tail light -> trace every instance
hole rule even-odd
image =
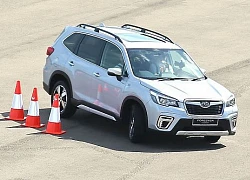
[[[49,56],[54,52],[54,48],[52,47],[48,47],[47,50],[46,54]]]

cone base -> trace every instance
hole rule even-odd
[[[34,128],[40,128],[46,125],[40,123],[40,116],[32,116],[28,115],[26,119],[26,122],[23,124],[21,125],[24,126]]]
[[[45,124],[35,125],[28,125],[25,123],[20,126],[35,128],[41,128],[45,126]]]
[[[22,121],[26,119],[26,117],[24,117],[24,111],[23,109],[19,109],[11,108],[10,112],[8,117],[4,118],[7,120],[20,121]]]
[[[60,135],[65,133],[67,131],[63,131],[61,128],[61,124],[60,122],[58,123],[52,122],[48,122],[46,130],[43,131],[43,133],[51,134],[56,135]]]
[[[9,116],[4,118],[7,120],[18,121],[23,121],[27,118],[26,117],[22,118],[10,118]]]
[[[45,130],[43,131],[42,132],[42,133],[56,135],[60,135],[65,133],[67,132],[62,130],[61,132],[52,132]]]

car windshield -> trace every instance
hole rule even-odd
[[[181,49],[146,49],[144,48],[140,49],[136,49],[127,49],[132,69],[135,76],[146,79],[172,80],[176,79],[183,80],[187,79],[195,80],[205,78],[201,71],[191,58],[186,52]]]

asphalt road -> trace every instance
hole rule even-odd
[[[211,180],[217,179],[224,180],[234,179],[241,180],[250,180],[250,140],[249,129],[250,73],[250,52],[249,48],[250,36],[250,0],[225,0],[221,1],[211,0],[206,1],[196,0],[189,1],[179,0],[122,0],[118,1],[112,0],[92,0],[88,1],[74,0],[69,1],[63,0],[0,0],[0,60],[1,64],[0,70],[0,179],[7,180],[64,179],[117,180],[140,179],[152,180],[173,179],[198,180],[202,179]],[[207,70],[208,76],[222,84],[236,94],[239,114],[236,136],[222,137],[218,143],[212,144],[205,144],[201,138],[184,139],[179,137],[168,137],[157,134],[151,134],[146,143],[138,145],[129,143],[126,130],[115,123],[83,111],[78,111],[72,119],[61,119],[63,127],[67,132],[61,136],[42,134],[40,130],[20,127],[20,123],[4,120],[4,116],[8,116],[13,96],[16,81],[21,80],[24,107],[27,112],[33,87],[38,87],[40,111],[42,122],[47,123],[50,111],[49,97],[42,88],[42,69],[45,62],[46,50],[53,42],[66,25],[76,25],[80,23],[97,24],[101,22],[110,25],[121,25],[127,23],[135,24],[156,30],[167,35],[178,44],[185,48],[198,64],[198,65]]]

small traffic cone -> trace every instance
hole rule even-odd
[[[37,88],[34,88],[33,91],[30,104],[26,120],[27,121],[23,124],[21,125],[28,127],[36,128],[40,128],[44,126],[44,124],[40,124],[39,106],[38,101]]]
[[[47,127],[45,131],[42,132],[55,135],[60,135],[66,132],[61,129],[60,113],[59,100],[59,95],[57,94],[55,94],[52,107],[51,110],[51,111],[48,122]]]
[[[21,88],[20,81],[17,81],[16,84],[16,86],[14,95],[11,108],[9,116],[4,119],[8,120],[21,121],[25,120],[23,106],[23,101],[21,92]]]

